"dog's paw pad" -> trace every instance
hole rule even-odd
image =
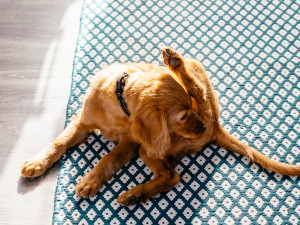
[[[29,160],[24,163],[21,170],[21,173],[23,177],[32,178],[37,177],[41,175],[47,170],[48,166],[47,160],[41,159],[31,159],[33,160]]]
[[[168,66],[173,69],[180,65],[182,61],[182,59],[179,53],[178,53],[174,50],[168,47],[162,49],[162,53],[164,64]]]
[[[143,203],[143,199],[142,196],[137,196],[133,194],[131,194],[127,192],[123,194],[117,199],[117,201],[119,204],[127,207],[130,206],[141,203],[142,201]]]
[[[82,197],[87,198],[91,196],[96,195],[101,185],[100,178],[93,176],[86,175],[86,176],[82,178],[82,179],[76,186],[76,194],[80,197]]]

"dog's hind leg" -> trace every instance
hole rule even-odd
[[[177,75],[177,76],[185,87],[190,96],[196,99],[197,103],[201,103],[206,100],[206,89],[204,85],[207,81],[205,70],[201,63],[195,60],[184,60],[180,54],[176,51],[168,47],[167,47],[162,50],[162,54],[164,63],[173,73]]]
[[[210,105],[212,113],[212,118],[217,122],[219,118],[219,113],[218,100],[210,81],[202,64],[198,61],[194,59],[183,59],[181,55],[173,49],[167,47],[162,50],[162,55],[165,65],[177,76],[188,93],[192,98],[193,104],[192,109],[199,114],[201,114],[200,112],[208,108],[208,105]]]
[[[81,123],[80,119],[80,115],[76,115],[73,119],[63,132],[59,135],[51,145],[47,148],[31,159],[24,163],[21,170],[21,174],[25,177],[29,177],[33,178],[41,175],[58,160],[64,154],[67,149],[76,145],[81,142],[88,137],[89,133],[88,127]]]
[[[77,184],[76,188],[76,192],[78,196],[84,197],[86,198],[90,196],[95,195],[99,189],[101,185],[112,177],[114,173],[127,163],[131,159],[137,154],[138,149],[139,145],[133,142],[127,137],[122,137],[118,144],[113,150],[103,157],[101,159],[95,167],[87,174],[83,177],[81,181]]]
[[[118,203],[124,206],[128,206],[140,203],[146,202],[148,199],[161,192],[166,192],[181,180],[179,176],[172,167],[171,163],[166,159],[161,160],[148,157],[148,156],[141,145],[139,152],[140,157],[142,158],[144,162],[154,173],[154,179],[144,184],[139,185],[122,194],[117,200]]]

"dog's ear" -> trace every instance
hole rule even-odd
[[[131,133],[136,141],[142,145],[145,149],[148,156],[152,158],[156,158],[161,159],[164,157],[166,151],[170,146],[171,140],[170,142],[170,137],[168,131],[166,118],[165,114],[161,111],[157,110],[151,110],[148,108],[142,112],[138,113],[139,115],[134,117],[132,121],[131,129]]]

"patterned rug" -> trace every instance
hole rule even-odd
[[[197,58],[203,63],[219,96],[221,108],[221,120],[224,127],[232,134],[273,159],[292,164],[300,163],[299,145],[300,129],[300,103],[299,99],[300,81],[300,43],[299,36],[300,26],[299,1],[268,1],[220,0],[216,1],[174,0],[165,1],[161,0],[85,0],[83,5],[80,30],[75,54],[71,93],[67,111],[67,124],[73,116],[80,111],[86,90],[93,75],[106,65],[115,62],[150,62],[162,65],[161,48],[166,45],[178,50],[185,57]],[[136,158],[119,171],[114,178],[103,186],[96,196],[86,199],[78,198],[75,193],[75,186],[82,176],[90,171],[105,154],[115,147],[115,143],[110,142],[98,133],[90,136],[87,142],[69,150],[62,158],[57,187],[53,219],[53,224],[222,224],[300,224],[300,177],[290,177],[267,171],[247,158],[211,145],[195,156],[186,156],[175,168],[182,178],[181,182],[168,192],[156,196],[145,204],[127,208],[117,204],[116,199],[120,194],[134,186],[150,180],[153,175],[140,158]]]

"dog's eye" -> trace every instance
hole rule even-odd
[[[180,120],[185,120],[187,116],[187,113],[185,113]]]

